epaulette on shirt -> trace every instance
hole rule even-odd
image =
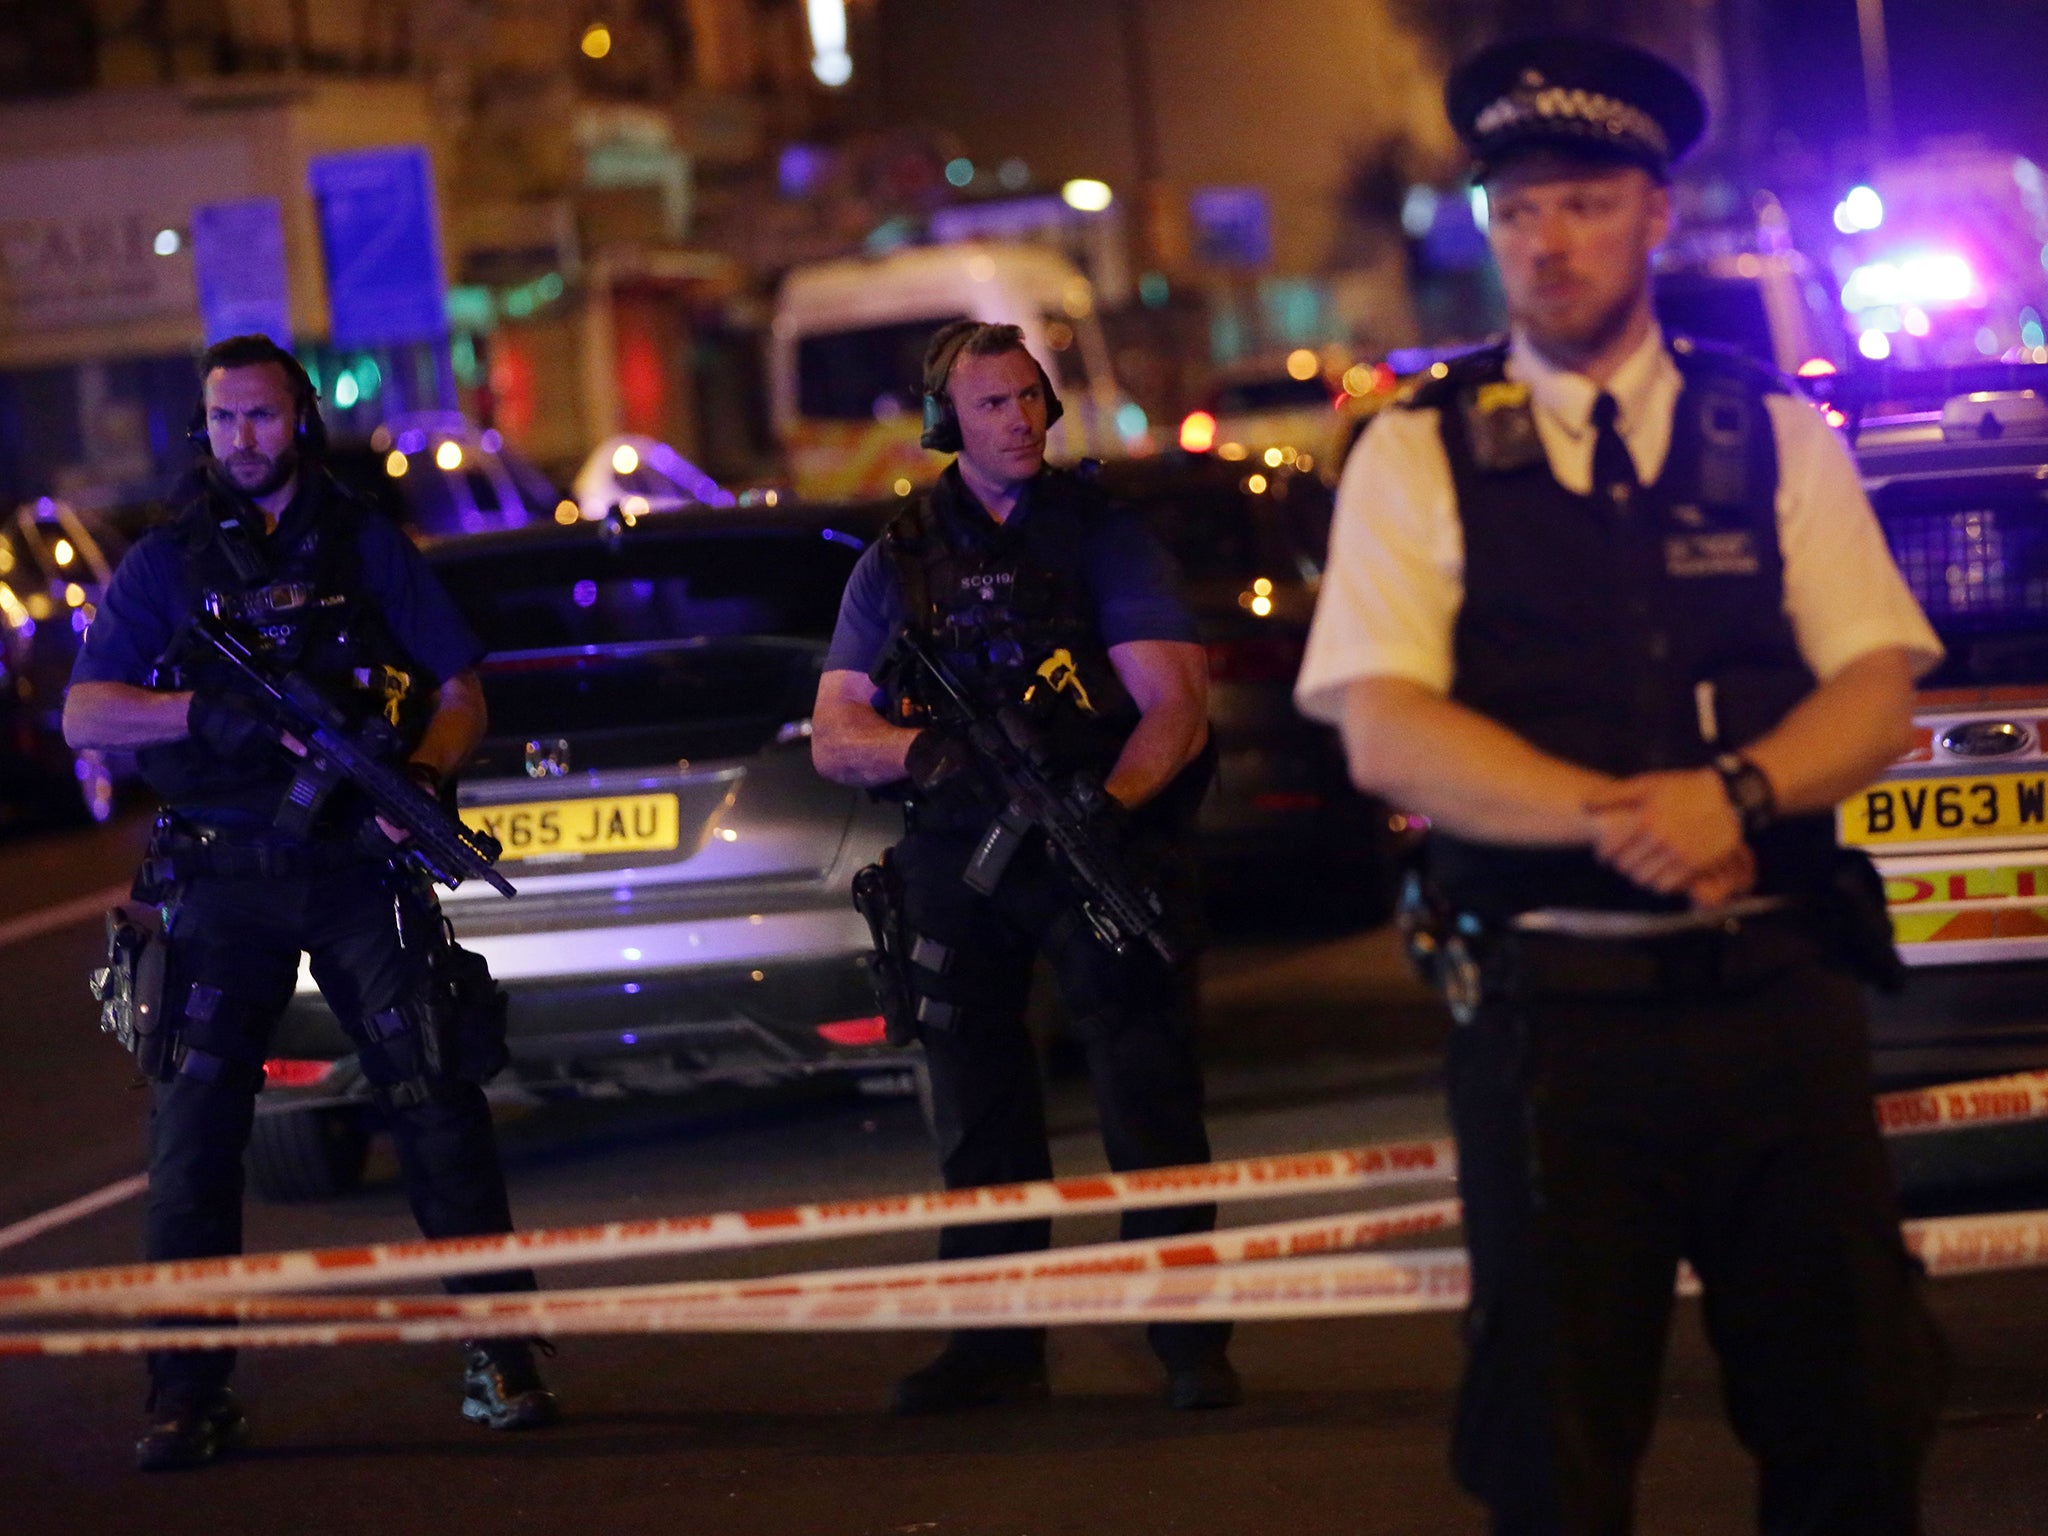
[[[1438,362],[1406,386],[1395,403],[1405,409],[1438,409],[1466,389],[1498,381],[1503,377],[1508,350],[1508,340],[1501,338],[1477,348]]]

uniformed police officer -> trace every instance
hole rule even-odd
[[[1134,513],[1111,503],[1085,475],[1045,467],[1046,433],[1061,407],[1017,327],[960,321],[937,332],[925,357],[926,447],[958,457],[858,563],[846,591],[813,714],[813,757],[827,778],[904,794],[907,835],[894,849],[917,1026],[930,1068],[942,1173],[948,1189],[1047,1178],[1051,1173],[1039,1072],[1024,1013],[1035,951],[1054,969],[1090,1063],[1109,1162],[1117,1170],[1207,1161],[1201,1079],[1195,1053],[1192,966],[1169,970],[1140,946],[1119,958],[1090,933],[1071,887],[1041,845],[1025,847],[986,898],[961,880],[978,839],[1001,807],[961,738],[916,723],[932,703],[908,677],[879,692],[872,676],[900,625],[919,625],[983,700],[1016,702],[1033,683],[1051,681],[1058,706],[1045,724],[1056,774],[1096,774],[1116,808],[1103,824],[1134,869],[1161,891],[1186,940],[1192,890],[1183,837],[1208,776],[1206,660],[1164,551]],[[896,1412],[934,1412],[1046,1392],[1042,1330],[963,1330],[933,1362],[897,1383]],[[1168,1371],[1167,1401],[1177,1408],[1229,1406],[1241,1393],[1225,1354],[1227,1323],[1154,1325],[1148,1337]],[[1050,1225],[1042,1220],[948,1228],[939,1240],[942,1258],[961,1259],[1047,1247]],[[1209,1229],[1214,1206],[1127,1213],[1121,1230],[1132,1240]]]
[[[1853,970],[1896,965],[1869,863],[1835,848],[1831,810],[1907,746],[1913,681],[1941,650],[1895,569],[1847,454],[1818,414],[1763,369],[1661,333],[1650,308],[1649,256],[1670,230],[1667,166],[1701,135],[1705,109],[1688,80],[1652,55],[1595,38],[1547,36],[1494,45],[1452,73],[1447,108],[1478,163],[1512,337],[1451,364],[1371,428],[1342,475],[1327,576],[1296,697],[1307,712],[1340,725],[1356,782],[1432,819],[1428,869],[1442,905],[1436,968],[1454,1003],[1448,1081],[1472,1263],[1467,1367],[1454,1436],[1455,1470],[1505,1533],[1622,1532],[1631,1526],[1634,1471],[1650,1434],[1678,1259],[1697,1270],[1734,1428],[1760,1464],[1761,1528],[1773,1533],[1911,1532],[1943,1367],[1917,1269],[1905,1253],[1871,1105],[1864,1009]]]
[[[261,335],[218,342],[199,359],[204,402],[193,432],[202,460],[178,491],[176,520],[138,543],[114,574],[74,669],[63,725],[74,747],[136,750],[144,774],[168,802],[145,870],[168,871],[167,889],[139,892],[169,913],[166,1003],[181,1043],[153,1084],[146,1255],[158,1262],[241,1252],[243,1160],[271,1028],[292,996],[301,952],[349,1036],[392,1132],[417,1223],[430,1238],[508,1232],[511,1220],[486,1100],[453,1049],[425,1051],[425,1030],[446,1031],[448,998],[429,976],[442,925],[430,887],[397,862],[401,836],[340,794],[312,825],[277,825],[295,761],[222,677],[182,650],[181,629],[204,606],[260,636],[263,650],[363,716],[382,712],[410,744],[410,771],[431,789],[464,760],[486,728],[475,637],[411,545],[390,522],[359,506],[320,464],[325,438],[311,381],[293,355]],[[136,1450],[144,1471],[200,1466],[247,1439],[247,1422],[228,1384],[233,1352],[157,1351],[150,1357],[152,1419]],[[463,1414],[495,1429],[549,1423],[557,1412],[524,1341],[486,1340],[468,1347]],[[530,1271],[451,1279],[449,1290],[532,1289]]]

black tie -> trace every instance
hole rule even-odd
[[[1592,465],[1595,496],[1606,497],[1617,510],[1625,510],[1640,484],[1630,453],[1614,425],[1619,406],[1611,394],[1602,391],[1594,404],[1591,417],[1596,433]]]

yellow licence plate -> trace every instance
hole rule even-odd
[[[641,795],[464,807],[459,814],[466,825],[496,837],[502,845],[504,860],[549,856],[585,856],[675,849],[679,842],[678,798],[672,794]]]
[[[2039,835],[2048,838],[2048,773],[1982,775],[1964,778],[1916,778],[1879,783],[1841,803],[1837,814],[1842,841],[1860,845],[1882,845]]]

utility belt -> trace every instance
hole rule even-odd
[[[133,899],[155,905],[176,888],[198,877],[296,879],[332,874],[374,862],[373,856],[353,840],[330,838],[307,841],[284,838],[265,828],[219,826],[172,811],[159,815],[131,892]]]
[[[1866,856],[1844,850],[1828,887],[1797,897],[1753,897],[1710,912],[1653,913],[1538,910],[1504,920],[1445,909],[1415,872],[1407,877],[1397,915],[1411,962],[1423,979],[1443,995],[1456,1023],[1470,1024],[1489,1001],[1517,1005],[1565,999],[1652,1003],[1713,1000],[1750,991],[1800,963],[1818,959],[1841,966],[1867,984],[1891,993],[1902,989],[1906,971],[1896,953],[1881,883]]]

